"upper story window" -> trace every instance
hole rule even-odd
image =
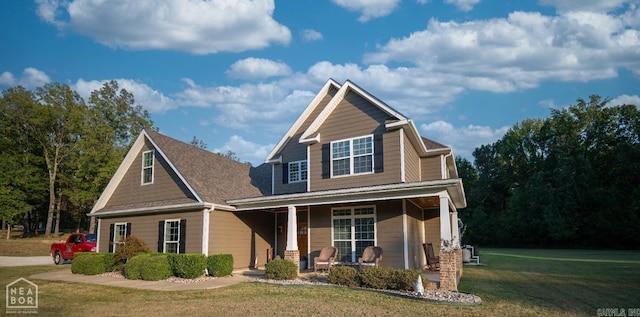
[[[307,168],[307,162],[307,160],[300,161],[292,162],[288,163],[288,183],[302,182],[307,181],[307,177],[308,173]]]
[[[143,152],[142,157],[142,179],[141,184],[149,184],[153,183],[154,177],[154,152],[155,151],[152,150]]]
[[[374,163],[373,135],[336,141],[331,143],[331,162],[332,176],[355,175],[353,174],[372,173],[374,170]]]

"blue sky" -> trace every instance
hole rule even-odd
[[[137,102],[150,111],[160,132],[188,143],[195,136],[206,143],[210,151],[235,151],[240,159],[259,165],[329,77],[343,83],[347,78],[415,121],[421,135],[453,147],[455,154],[471,159],[474,148],[497,141],[514,124],[528,118],[548,118],[551,109],[564,107],[592,94],[612,98],[612,104],[640,104],[640,0],[533,0],[511,1],[479,0],[254,0],[190,1],[158,0],[43,0],[35,1],[0,1],[1,48],[0,53],[0,90],[19,84],[32,89],[48,82],[65,82],[86,98],[107,80],[119,80],[120,86],[134,93]]]

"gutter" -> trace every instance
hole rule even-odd
[[[231,206],[209,203],[187,203],[189,204],[184,204],[165,206],[135,208],[101,212],[93,212],[87,213],[87,216],[92,217],[113,217],[127,215],[142,215],[156,213],[166,213],[191,210],[196,209],[212,209],[228,211],[236,211],[235,207]]]

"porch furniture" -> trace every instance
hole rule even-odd
[[[314,258],[314,272],[317,272],[319,270],[325,270],[328,272],[331,267],[333,266],[338,254],[338,249],[335,247],[324,247],[318,256]]]
[[[364,266],[371,266],[378,267],[379,263],[382,259],[383,251],[381,247],[375,246],[369,246],[364,249],[362,256],[358,260],[360,270]]]
[[[435,256],[432,243],[423,243],[423,247],[426,259],[428,269],[431,270],[439,270],[440,265],[439,262],[439,257]]]

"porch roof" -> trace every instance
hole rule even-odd
[[[397,199],[416,199],[417,203],[423,202],[428,204],[424,199],[420,200],[418,199],[433,196],[437,196],[443,192],[447,192],[452,204],[457,208],[466,208],[466,200],[461,178],[454,179],[450,179],[381,185],[311,192],[278,195],[236,199],[228,200],[227,204],[234,206],[237,211],[246,211],[250,210],[282,208],[291,205],[318,205]]]

